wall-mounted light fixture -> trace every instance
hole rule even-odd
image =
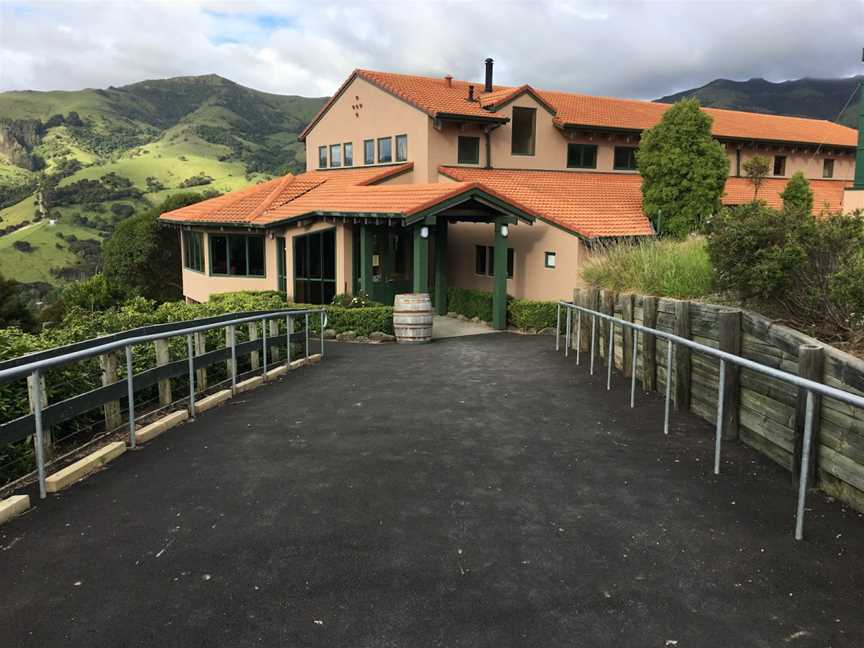
[[[507,238],[509,234],[509,228],[507,224],[502,224],[500,227],[500,233],[503,238]]]
[[[273,230],[269,230],[271,231],[268,231],[267,237],[269,240],[273,240],[275,237],[275,233]]]
[[[426,239],[429,237],[429,229],[426,225],[422,226],[420,230],[420,234],[421,238]]]

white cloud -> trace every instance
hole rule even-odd
[[[835,77],[861,73],[860,46],[864,39],[864,0],[743,2],[730,0],[675,2],[620,1],[616,2],[428,2],[218,2],[166,0],[162,2],[10,2],[0,5],[0,89],[71,89],[120,85],[148,78],[215,72],[248,86],[272,92],[317,96],[332,93],[355,66],[481,80],[484,57],[495,57],[497,82],[609,95],[651,98],[723,77],[741,79],[759,76],[775,80],[808,76]]]

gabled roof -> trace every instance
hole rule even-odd
[[[850,187],[853,183],[840,180],[808,180],[814,198],[813,203],[814,212],[818,214],[825,210],[835,212],[841,210],[842,206],[844,189]],[[722,203],[731,205],[744,204],[754,200],[754,188],[752,183],[749,179],[742,177],[730,177],[727,181]],[[785,188],[788,180],[784,178],[765,178],[755,198],[766,202],[770,206],[776,208],[782,207],[782,199],[780,195]]]
[[[483,84],[464,81],[364,70],[356,70],[301,134],[301,141],[349,84],[358,76],[434,118],[458,117],[488,121],[503,121],[494,111],[523,92],[529,92],[540,102],[549,106],[554,116],[554,123],[561,128],[607,129],[639,132],[656,124],[671,104],[533,89],[529,85],[520,87],[494,86],[491,93],[482,93]],[[710,108],[703,108],[713,119],[712,131],[716,137],[737,140],[751,140],[854,148],[857,144],[857,131],[828,121]],[[468,101],[467,89],[470,84],[475,87],[475,101]]]
[[[159,219],[169,223],[250,227],[265,227],[314,216],[350,216],[402,218],[406,225],[458,203],[474,200],[489,204],[515,218],[532,221],[535,216],[531,209],[475,182],[383,185],[376,183],[412,169],[411,163],[384,169],[373,167],[309,172],[295,176],[290,175],[245,189],[162,214]]]
[[[490,169],[442,166],[438,168],[441,174],[460,182],[478,182],[511,200],[526,206],[544,220],[586,238],[644,236],[654,234],[651,225],[642,210],[641,177],[635,174],[561,171]]]

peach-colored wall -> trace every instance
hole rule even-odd
[[[851,180],[854,175],[854,155],[847,153],[838,155],[833,152],[816,154],[811,151],[794,150],[788,147],[763,147],[755,148],[742,146],[740,159],[741,167],[740,175],[744,176],[744,162],[758,155],[770,159],[769,177],[773,177],[773,163],[775,155],[786,155],[786,174],[777,177],[790,177],[799,170],[809,179],[823,179],[823,168],[825,159],[834,159],[834,172],[832,180]],[[727,144],[726,149],[730,164],[729,172],[730,176],[736,176],[736,145]]]
[[[507,293],[520,299],[553,300],[571,297],[573,288],[585,285],[580,276],[580,267],[586,254],[586,249],[579,238],[554,226],[538,220],[532,226],[523,223],[509,228],[508,246],[514,249],[514,267],[513,278],[507,281]],[[448,233],[448,284],[455,287],[492,291],[494,278],[475,274],[475,245],[493,246],[494,242],[494,230],[491,224],[458,223],[451,226]],[[554,269],[544,267],[545,252],[556,252],[556,265]]]
[[[852,212],[858,210],[864,210],[864,189],[848,189],[844,191],[843,204],[843,211],[846,213]]]
[[[356,78],[323,116],[308,135],[306,141],[306,163],[309,170],[318,169],[318,147],[352,142],[354,167],[363,166],[363,144],[366,139],[375,139],[377,161],[377,139],[383,137],[393,137],[392,149],[393,161],[395,163],[395,135],[408,135],[407,158],[415,163],[415,173],[418,178],[428,178],[428,124],[430,120],[427,115],[362,79]]]

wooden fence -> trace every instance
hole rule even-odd
[[[584,288],[573,291],[576,304],[682,337],[860,395],[864,395],[864,361],[752,312],[715,305]],[[801,462],[805,395],[788,383],[737,367],[727,366],[724,439],[738,439],[797,475]],[[864,512],[864,411],[829,398],[817,398],[811,466],[813,481],[820,489]],[[715,420],[720,361],[676,346],[671,371],[673,401],[676,410],[690,412],[714,424]],[[637,377],[645,390],[664,393],[667,377],[665,342],[639,334],[637,353]],[[630,376],[633,331],[614,329],[614,365]],[[608,324],[599,322],[595,351],[605,361],[608,350]],[[583,316],[581,342],[583,351],[589,351],[591,322]]]

